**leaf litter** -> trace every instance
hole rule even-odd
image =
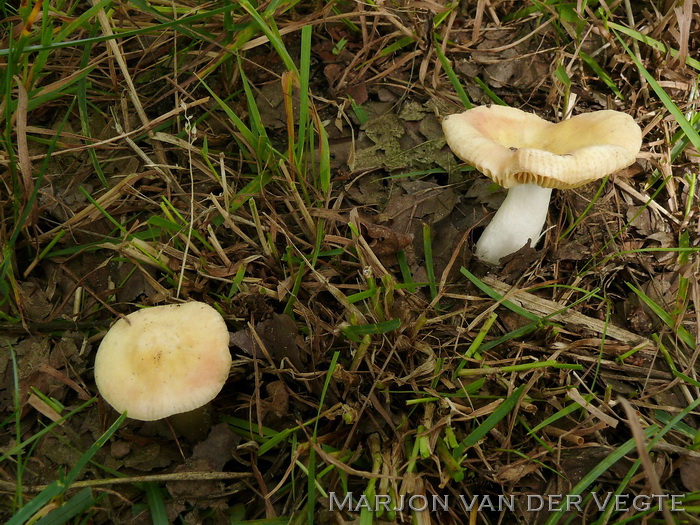
[[[12,414],[14,383],[9,348],[17,358],[23,440],[96,393],[90,367],[100,336],[119,315],[141,306],[194,297],[218,305],[229,325],[235,362],[229,381],[213,405],[216,424],[207,439],[195,445],[174,435],[166,423],[126,423],[83,472],[80,481],[141,473],[169,473],[165,497],[169,519],[195,523],[288,518],[289,522],[343,523],[360,520],[360,512],[328,511],[328,491],[401,495],[539,495],[568,493],[631,438],[615,395],[628,397],[647,429],[666,424],[697,398],[696,386],[676,374],[696,375],[697,299],[697,189],[692,180],[693,147],[674,157],[670,141],[678,126],[644,85],[628,56],[596,13],[579,14],[572,6],[546,5],[521,15],[517,3],[444,6],[424,1],[413,6],[337,4],[341,12],[281,9],[272,18],[291,57],[300,56],[300,26],[311,23],[310,100],[330,140],[330,191],[325,195],[311,182],[322,166],[317,157],[302,164],[285,156],[258,158],[266,139],[251,143],[212,99],[185,111],[171,101],[175,93],[188,104],[211,94],[193,81],[204,80],[248,126],[258,118],[245,96],[242,77],[228,57],[238,52],[271,148],[287,154],[290,117],[297,131],[301,94],[295,85],[289,117],[280,80],[286,63],[259,32],[240,47],[223,16],[208,21],[231,49],[224,51],[192,33],[185,76],[163,67],[164,52],[181,38],[118,40],[138,89],[123,99],[108,89],[123,72],[96,42],[90,52],[88,130],[62,97],[47,99],[27,114],[33,170],[49,152],[44,137],[53,136],[66,119],[57,149],[80,148],[53,156],[39,188],[36,212],[9,246],[16,216],[11,189],[26,182],[2,153],[2,208],[3,274],[1,381],[4,420]],[[624,182],[557,195],[550,209],[549,230],[541,247],[524,249],[499,269],[485,268],[472,259],[470,248],[505,195],[454,158],[441,136],[440,117],[464,109],[432,44],[440,45],[474,104],[502,101],[558,120],[574,94],[575,112],[614,107],[631,113],[646,129],[644,158]],[[669,48],[680,47],[680,59],[638,41],[640,57],[683,111],[695,111],[691,91],[695,73],[685,60],[697,46],[697,31],[670,9],[666,14],[635,5],[629,15],[617,4],[605,20],[628,23],[631,15]],[[117,416],[105,403],[95,403],[39,439],[21,476],[27,495],[53,480],[58,466],[70,468]],[[652,446],[654,466],[669,492],[695,491],[693,437],[698,424],[695,410]],[[419,513],[375,514],[374,522],[533,522],[540,517],[520,505],[512,515],[488,509],[466,514],[458,505],[431,518]],[[147,501],[137,486],[114,486],[91,512],[93,522],[137,522],[151,511],[134,518],[131,503]],[[77,68],[82,49],[56,48],[46,66],[50,74],[29,76],[35,90]],[[615,490],[632,468],[633,451],[599,474],[587,490]],[[158,17],[138,7],[110,14],[121,28],[154,27]],[[245,482],[178,479],[184,472],[251,473]],[[651,490],[641,469],[621,489],[638,495]],[[195,149],[164,146],[151,133],[157,127]],[[18,466],[5,462],[3,490],[14,495]],[[3,453],[16,445],[18,437],[6,426],[0,442]],[[498,410],[521,384],[524,393],[505,415]],[[501,296],[495,297],[464,277],[463,267]],[[592,65],[597,63],[624,97],[617,96]],[[235,11],[234,22],[249,29],[250,14]],[[196,118],[198,137],[189,136],[183,120]],[[596,511],[588,509],[570,519],[594,520]],[[306,501],[311,475],[318,501]],[[95,158],[100,167],[109,192],[94,169]],[[11,501],[0,508],[3,515],[12,513]],[[489,431],[472,440],[488,420]],[[618,512],[614,519],[636,519]]]

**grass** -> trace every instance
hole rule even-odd
[[[532,523],[538,516],[521,505],[527,494],[582,496],[583,508],[539,513],[546,523],[630,523],[670,518],[659,506],[627,510],[597,503],[599,497],[648,494],[660,477],[665,494],[683,496],[687,510],[669,513],[671,522],[696,523],[699,486],[686,475],[698,459],[697,236],[697,31],[672,10],[664,13],[625,2],[602,4],[551,1],[508,4],[378,2],[216,1],[208,5],[59,1],[0,5],[0,125],[0,400],[0,515],[5,523],[116,523],[137,518],[158,523],[191,521],[241,523]],[[554,199],[545,248],[489,275],[467,252],[493,206],[491,192],[478,190],[479,173],[440,153],[412,157],[406,168],[392,169],[402,152],[440,141],[439,116],[491,103],[522,107],[557,121],[571,105],[575,113],[611,107],[632,114],[645,131],[643,152],[622,185],[620,175]],[[233,333],[246,333],[256,351],[236,345],[230,380],[213,404],[213,436],[197,447],[174,434],[166,422],[145,424],[118,415],[98,396],[90,368],[100,339],[117,316],[149,305],[195,299],[216,305]],[[458,496],[516,498],[518,510],[460,506]],[[397,510],[400,500],[411,497],[452,499],[446,511]],[[351,492],[355,502],[380,497],[388,506],[329,511],[332,493],[342,501]],[[376,164],[362,174],[352,170],[357,153],[374,147]],[[458,206],[442,215],[435,188],[459,195]],[[536,300],[556,301],[557,308],[541,314]],[[402,110],[412,104],[420,109],[418,118]]]

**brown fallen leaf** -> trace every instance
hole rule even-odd
[[[590,256],[590,247],[589,247],[577,240],[565,241],[559,245],[556,251],[553,255],[553,259],[559,261],[579,261],[588,259]]]
[[[357,178],[353,179],[351,183],[346,186],[346,192],[352,199],[360,204],[375,205],[386,201],[388,193],[388,189],[385,185],[384,177],[379,173],[370,173]]]
[[[431,226],[431,234],[435,271],[441,274],[454,249],[455,242],[460,236],[449,218],[459,199],[458,195],[449,187],[442,186],[432,182],[420,181],[406,181],[399,186],[405,193],[394,195],[387,203],[383,211],[375,220],[378,225],[385,226],[402,235],[412,236],[413,241],[405,252],[409,265],[413,265],[414,261],[423,257],[423,230],[426,224]],[[413,269],[415,280],[425,280],[421,273],[422,263],[419,267]],[[393,264],[392,260],[386,263]]]
[[[174,472],[221,472],[228,461],[233,458],[233,449],[241,439],[232,432],[226,423],[220,423],[212,428],[209,436],[195,447],[191,457],[186,460],[184,464],[175,468]],[[202,508],[223,508],[227,505],[224,500],[211,500],[211,495],[221,491],[222,482],[214,480],[184,481],[167,481],[166,486],[173,499],[184,500]]]
[[[394,196],[387,203],[381,215],[383,221],[391,221],[397,230],[406,233],[411,231],[411,225],[434,224],[445,218],[451,213],[458,201],[459,197],[451,188],[442,186],[435,183],[422,181],[409,181],[401,185],[406,193]]]
[[[700,459],[693,457],[689,457],[680,465],[680,473],[681,479],[686,489],[692,492],[700,491]]]
[[[364,83],[359,83],[354,85],[346,87],[346,95],[353,99],[354,104],[358,105],[362,105],[367,101],[369,97],[366,84]]]
[[[42,321],[52,312],[52,306],[46,294],[39,284],[31,280],[18,283],[18,287],[20,302],[20,307],[25,316],[28,321]]]
[[[300,351],[297,342],[298,329],[294,321],[288,315],[273,313],[271,318],[256,324],[255,329],[257,335],[272,359],[275,365],[280,366],[285,359],[297,369],[303,369],[303,364]],[[230,342],[251,356],[258,358],[265,358],[265,353],[247,328],[230,334]]]
[[[412,244],[414,238],[413,234],[406,234],[400,233],[387,226],[379,225],[373,222],[371,217],[361,215],[360,220],[363,235],[367,238],[369,245],[375,253],[380,256],[385,255],[392,255]]]
[[[534,261],[541,257],[541,252],[531,247],[529,243],[517,251],[501,259],[502,268],[500,269],[499,273],[504,276],[504,280],[509,283],[515,283],[520,277],[530,266]]]
[[[116,459],[121,459],[127,456],[131,451],[131,444],[126,441],[118,440],[111,443],[110,448],[110,455]]]
[[[562,451],[562,456],[559,463],[559,471],[566,476],[567,481],[573,487],[587,474],[601,462],[609,456],[612,451],[610,447],[596,446],[582,446],[580,447],[573,447]],[[623,477],[632,461],[623,458],[599,478],[603,480],[615,479],[619,477]]]
[[[648,207],[636,206],[631,206],[627,209],[626,216],[632,228],[636,229],[641,235],[646,236],[660,230],[661,220],[657,215],[652,213]]]
[[[495,475],[495,479],[499,482],[504,484],[509,483],[517,483],[522,478],[539,470],[540,465],[529,459],[522,459],[500,469]]]
[[[218,471],[222,471],[226,462],[232,458],[232,452],[235,445],[240,441],[240,437],[235,434],[226,423],[221,423],[212,427],[209,435],[206,439],[195,446],[192,455],[192,459],[202,459],[209,462],[213,470]]]
[[[176,452],[168,447],[162,446],[158,443],[152,441],[141,446],[133,447],[124,461],[124,466],[143,472],[150,472],[154,470],[166,467],[174,461],[177,461],[177,457]]]
[[[280,418],[289,413],[289,394],[286,386],[283,381],[274,381],[267,384],[265,388],[268,396],[263,402],[264,407]]]

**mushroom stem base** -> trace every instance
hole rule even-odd
[[[177,432],[190,442],[198,442],[207,437],[212,424],[211,409],[210,402],[203,406],[191,411],[170,416],[168,419],[173,428]]]
[[[501,258],[516,252],[530,241],[532,248],[536,245],[541,235],[542,229],[546,220],[552,188],[544,188],[534,184],[523,184],[510,188],[502,205],[484,231],[476,245],[475,255],[481,260],[494,265],[498,265]]]

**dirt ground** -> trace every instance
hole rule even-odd
[[[115,2],[107,12],[77,1],[3,7],[0,64],[3,69],[0,166],[0,514],[6,523],[26,506],[55,523],[549,523],[696,522],[700,500],[697,356],[700,226],[698,219],[698,2],[478,2],[214,2],[210,4]],[[441,118],[465,110],[465,104],[514,106],[552,121],[605,108],[632,115],[643,131],[643,147],[634,164],[596,183],[552,194],[544,239],[492,267],[473,257],[474,244],[507,193],[449,151],[442,129]],[[210,425],[204,439],[186,439],[167,420],[114,422],[120,417],[99,395],[93,377],[94,356],[108,328],[122,316],[145,306],[200,300],[218,308],[230,331],[233,364],[228,381],[210,407]],[[683,495],[686,511],[597,504],[607,494],[660,495]],[[581,495],[580,508],[536,510],[526,496]],[[419,503],[449,496],[447,508],[395,509],[402,496]],[[78,466],[69,486],[40,501],[48,486]],[[392,508],[362,507],[362,497],[388,496]],[[350,492],[356,503],[337,507]]]

